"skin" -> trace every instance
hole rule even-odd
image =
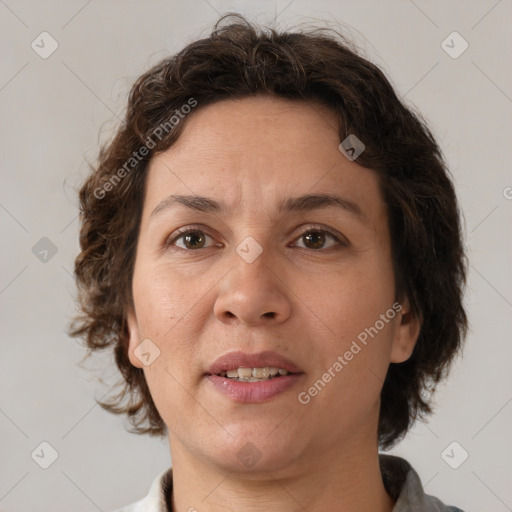
[[[402,310],[306,405],[299,403],[298,394],[307,390],[347,350],[360,333],[377,321],[396,301],[387,214],[376,173],[346,159],[339,150],[338,120],[325,106],[260,96],[235,101],[223,101],[194,111],[175,145],[153,158],[149,168],[133,280],[134,310],[129,312],[129,357],[134,366],[143,368],[154,402],[168,428],[173,466],[173,510],[183,512],[194,506],[199,512],[235,510],[254,511],[391,511],[394,504],[385,491],[378,466],[377,430],[381,388],[389,364],[409,359],[419,332],[419,321],[409,313],[406,299]],[[213,388],[203,374],[219,356],[237,350],[254,353],[270,349],[291,359],[304,372],[298,384],[266,402],[254,404],[236,403]],[[335,205],[304,211],[278,211],[278,204],[289,197],[324,193],[340,195],[359,206],[361,216]],[[163,209],[151,217],[151,212],[170,194],[206,196],[224,204],[225,212],[201,212],[179,204]],[[263,251],[251,264],[242,259],[235,249],[249,235],[258,242]],[[151,365],[144,366],[133,351],[148,337],[161,352]],[[250,469],[242,464],[236,454],[250,441],[261,457]],[[176,231],[189,225],[201,230],[189,247]],[[331,230],[340,241],[323,234],[318,229]],[[313,228],[313,238],[303,235]]]

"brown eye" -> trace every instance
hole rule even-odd
[[[296,243],[300,247],[314,250],[329,249],[337,246],[345,246],[346,244],[342,242],[333,234],[328,231],[321,229],[310,229],[305,232],[298,238]]]
[[[195,249],[202,248],[205,243],[205,237],[203,233],[199,232],[194,232],[183,235],[183,241],[185,246],[190,249]]]
[[[319,249],[324,246],[326,237],[324,233],[320,232],[310,232],[303,235],[304,245],[309,248],[314,249]]]
[[[196,250],[200,249],[207,248],[212,245],[213,240],[210,236],[199,230],[188,230],[183,232],[172,240],[169,245],[174,245],[179,248],[189,250]]]

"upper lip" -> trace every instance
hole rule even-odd
[[[241,367],[248,368],[254,368],[275,367],[283,369],[291,373],[303,373],[303,371],[291,361],[287,358],[272,351],[266,351],[254,354],[250,354],[239,351],[235,351],[226,354],[218,358],[209,368],[207,374],[212,375],[218,375],[223,372],[237,369]]]

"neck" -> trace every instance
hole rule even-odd
[[[205,512],[217,512],[229,510],[289,512],[299,510],[314,512],[333,510],[341,512],[392,512],[393,502],[385,491],[379,467],[377,447],[352,443],[349,449],[329,452],[297,463],[293,468],[275,472],[262,470],[258,472],[242,473],[220,469],[212,463],[196,458],[175,438],[171,438],[171,448],[173,464],[173,483],[172,512],[196,511]]]

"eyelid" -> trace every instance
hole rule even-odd
[[[342,246],[349,247],[350,243],[346,237],[337,231],[333,229],[323,225],[317,224],[307,224],[293,240],[295,242],[306,233],[313,231],[317,231],[325,233],[331,236],[337,242]],[[315,251],[320,252],[323,250],[321,249]]]
[[[167,237],[165,241],[165,248],[169,248],[172,246],[176,247],[174,244],[180,237],[191,232],[200,232],[214,240],[214,237],[208,233],[208,229],[202,225],[187,225],[176,230]],[[180,247],[176,248],[187,251],[192,251],[192,249],[184,249]]]

